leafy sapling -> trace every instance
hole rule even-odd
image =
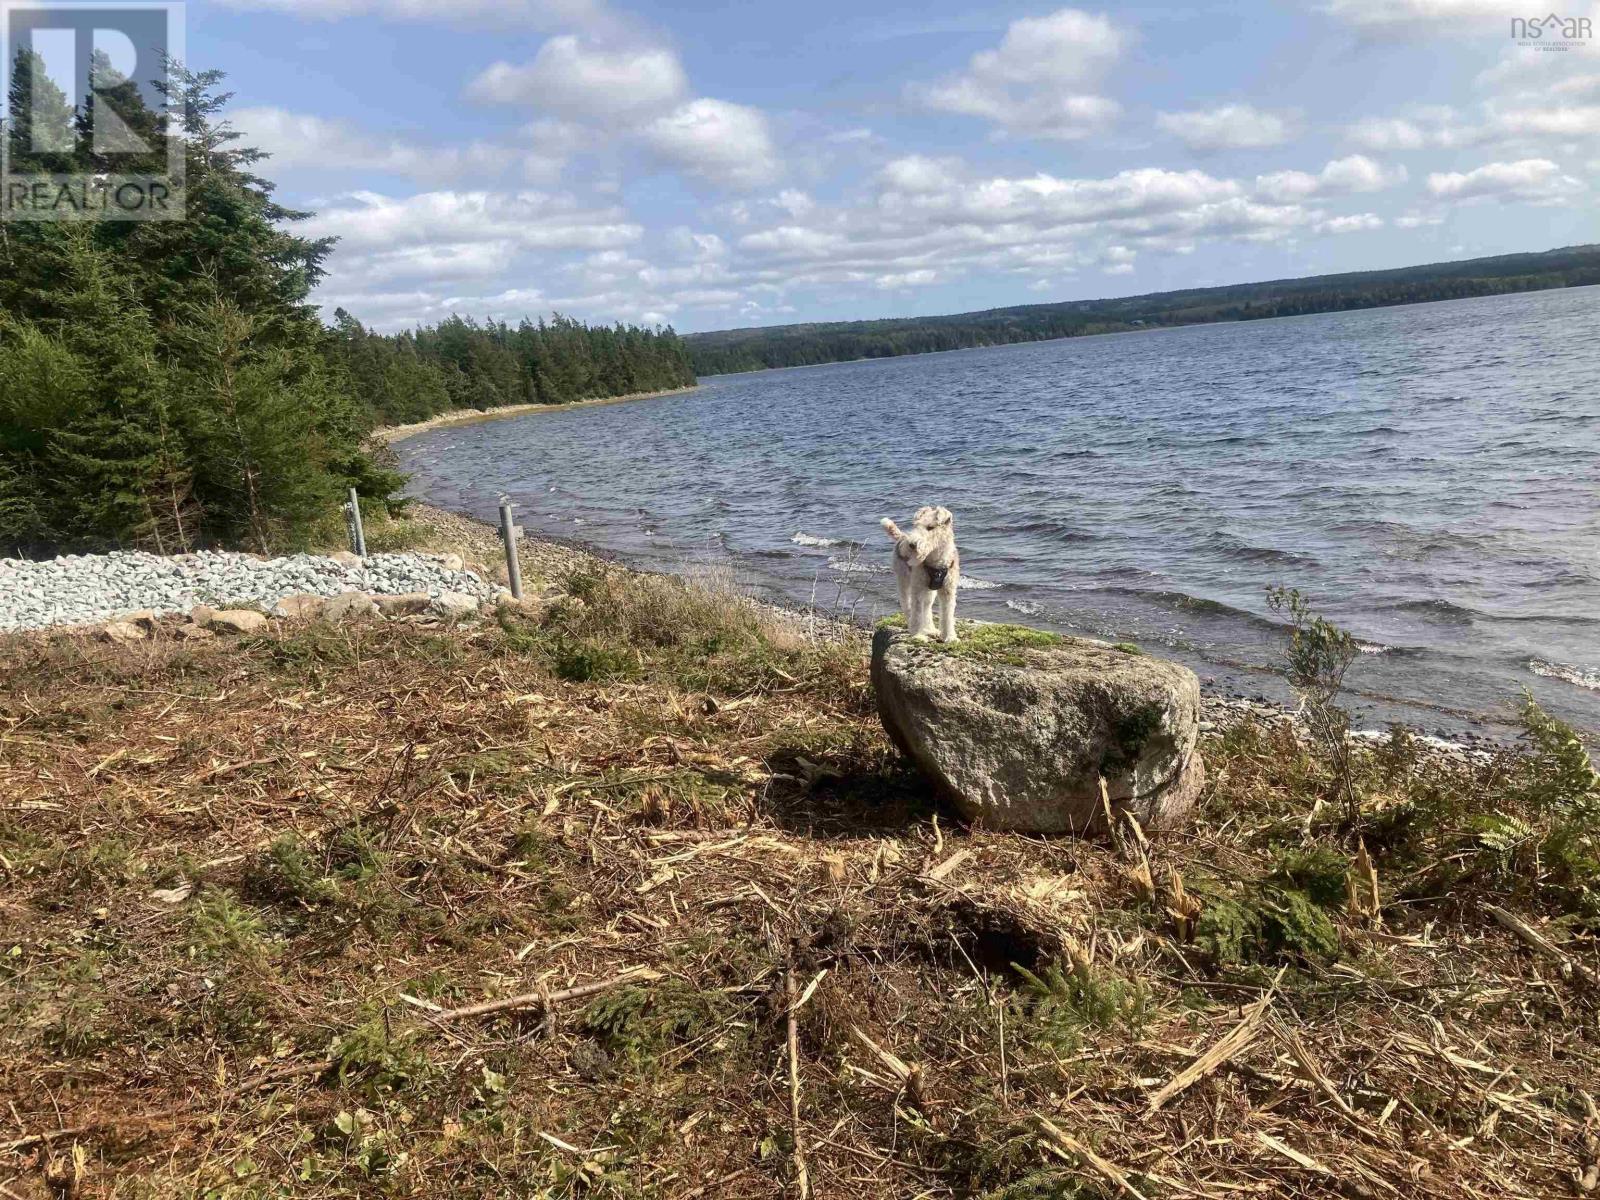
[[[1296,588],[1269,587],[1267,597],[1270,609],[1286,617],[1290,625],[1290,640],[1285,652],[1285,678],[1301,703],[1301,709],[1318,741],[1323,745],[1333,765],[1337,783],[1346,812],[1346,825],[1353,829],[1359,823],[1360,809],[1352,771],[1348,713],[1337,703],[1347,671],[1360,652],[1355,637],[1313,611],[1308,598]]]

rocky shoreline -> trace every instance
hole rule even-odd
[[[167,631],[183,637],[255,631],[270,618],[339,620],[373,618],[452,623],[509,598],[499,530],[479,519],[416,502],[407,516],[424,530],[430,550],[372,555],[364,561],[345,551],[274,558],[235,552],[208,552],[168,557],[138,552],[69,556],[43,561],[0,559],[0,633],[51,630],[100,633],[106,640],[131,641]],[[574,572],[627,565],[582,544],[525,536],[519,540],[519,560],[530,592],[559,585]],[[1266,697],[1201,690],[1200,732],[1225,732],[1242,723],[1296,722],[1295,713]],[[801,610],[746,598],[805,626],[813,636],[867,643],[871,629],[831,613]],[[1414,731],[1418,742],[1441,754],[1482,758],[1510,747],[1511,741],[1469,731],[1451,736]],[[1386,730],[1358,730],[1352,736],[1368,743],[1387,737]]]

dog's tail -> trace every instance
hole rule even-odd
[[[881,519],[880,523],[891,539],[898,541],[904,536],[896,524],[892,519],[886,517]]]

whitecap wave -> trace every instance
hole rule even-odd
[[[1024,600],[1006,599],[1004,603],[1006,607],[1024,616],[1038,616],[1042,610],[1041,606],[1035,602]]]
[[[1001,588],[1002,584],[963,574],[959,579],[959,589],[980,591]]]
[[[890,568],[884,566],[859,561],[852,559],[830,558],[827,564],[830,569],[846,573],[888,573]]]
[[[811,534],[801,531],[794,534],[790,540],[793,544],[810,547],[831,547],[845,544],[846,539],[825,537]]]
[[[1389,652],[1392,648],[1383,644],[1356,639],[1356,648],[1361,654],[1381,655]]]
[[[1529,669],[1537,675],[1562,681],[1587,690],[1600,692],[1600,671],[1577,666],[1532,659],[1527,664]]]

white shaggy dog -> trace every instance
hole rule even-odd
[[[952,513],[944,507],[924,506],[917,511],[909,529],[903,531],[890,518],[883,518],[880,523],[895,543],[894,564],[901,606],[910,635],[915,638],[931,637],[933,600],[936,595],[940,598],[941,619],[940,639],[948,644],[957,641],[955,622],[956,596],[959,584],[959,556],[955,543]]]

